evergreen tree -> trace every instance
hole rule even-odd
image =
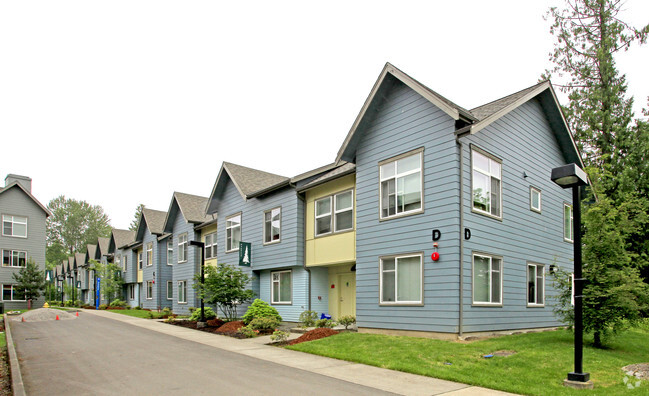
[[[16,282],[14,285],[14,290],[25,290],[25,300],[35,300],[39,298],[41,294],[45,289],[46,285],[45,274],[31,258],[26,261],[26,266],[20,269],[19,273],[13,273],[13,277]]]
[[[142,214],[142,210],[145,208],[144,204],[139,204],[136,209],[135,213],[134,214],[134,218],[131,222],[129,228],[129,230],[133,231],[137,231],[137,229],[139,226],[141,214]]]

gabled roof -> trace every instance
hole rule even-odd
[[[75,253],[74,258],[75,264],[74,262],[75,269],[79,267],[84,266],[86,261],[86,254],[84,253]]]
[[[298,191],[299,192],[307,190],[332,180],[355,172],[355,163],[348,163],[343,161],[343,163],[337,167],[330,171],[323,174],[315,179],[304,185],[299,188]]]
[[[109,241],[109,247],[108,251],[112,253],[117,249],[120,249],[125,246],[131,243],[135,240],[136,232],[130,230],[112,229]]]
[[[568,161],[577,163],[584,167],[582,160],[575,142],[553,88],[550,81],[544,81],[510,95],[486,104],[475,108],[471,111],[479,120],[475,123],[456,131],[456,135],[462,135],[468,133],[473,134],[477,133],[504,116],[530,100],[538,97],[542,107],[546,113],[549,121],[565,157]]]
[[[69,255],[68,260],[67,272],[70,272],[76,269],[75,262],[75,256],[70,256]]]
[[[86,262],[90,262],[88,261],[93,260],[96,258],[97,251],[97,247],[99,247],[95,244],[88,244],[87,247],[87,257]]]
[[[286,186],[290,184],[290,178],[258,170],[227,162],[223,162],[208,201],[207,206],[206,213],[210,214],[215,212],[216,200],[225,187],[227,179],[231,180],[244,200],[259,196],[276,189]]]
[[[361,133],[357,132],[363,129],[367,120],[365,116],[372,110],[377,108],[382,99],[384,93],[393,86],[396,81],[399,81],[415,91],[451,117],[455,120],[463,120],[467,122],[471,122],[475,121],[475,117],[467,110],[447,99],[419,82],[389,63],[386,63],[363,106],[340,149],[336,158],[336,163],[340,163],[341,160],[349,161],[353,160],[356,144],[357,146]]]
[[[101,256],[106,255],[108,254],[108,250],[109,246],[110,238],[98,237],[97,245],[98,247],[97,252],[95,257],[97,260],[101,259]]]
[[[206,197],[199,196],[177,192],[174,192],[164,223],[163,233],[171,233],[173,230],[173,225],[179,212],[188,223],[199,224],[212,220],[217,216],[213,215],[206,215],[205,210],[208,200]]]
[[[146,228],[148,228],[151,234],[157,235],[161,235],[163,233],[165,221],[168,212],[161,211],[145,208],[143,208],[141,213],[137,230],[135,240],[140,241],[143,239]]]
[[[17,188],[20,190],[36,203],[39,207],[41,209],[45,212],[47,218],[51,215],[51,212],[43,205],[28,191],[18,182],[16,181],[3,188],[0,188],[0,194],[1,194],[13,188]]]

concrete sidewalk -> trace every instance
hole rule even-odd
[[[293,351],[282,348],[265,345],[269,341],[269,336],[241,340],[163,323],[157,321],[137,318],[105,311],[81,310],[81,315],[88,314],[100,316],[205,345],[299,369],[401,395],[438,395],[442,394],[454,396],[479,395],[498,396],[514,394],[434,378],[405,373],[376,367]]]

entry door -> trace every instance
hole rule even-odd
[[[356,294],[355,273],[339,274],[339,316],[351,315],[356,316],[356,298],[355,300]]]

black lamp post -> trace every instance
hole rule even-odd
[[[64,286],[63,288],[64,280],[64,275],[61,275],[60,279],[61,285],[61,291],[60,289],[61,295],[61,304],[63,307],[64,303]]]
[[[204,269],[205,260],[204,253],[205,243],[198,241],[191,241],[188,243],[192,246],[195,246],[199,248],[201,253],[201,322],[205,322],[204,309],[204,300],[203,296],[204,292],[203,287],[204,289],[204,280],[205,282]]]
[[[551,180],[564,189],[572,188],[573,204],[573,238],[574,260],[574,328],[575,332],[574,343],[574,372],[568,373],[567,379],[568,383],[589,383],[590,374],[583,372],[583,287],[584,278],[582,278],[581,225],[581,212],[580,208],[581,200],[581,186],[588,185],[588,179],[586,173],[574,163],[552,169]]]

